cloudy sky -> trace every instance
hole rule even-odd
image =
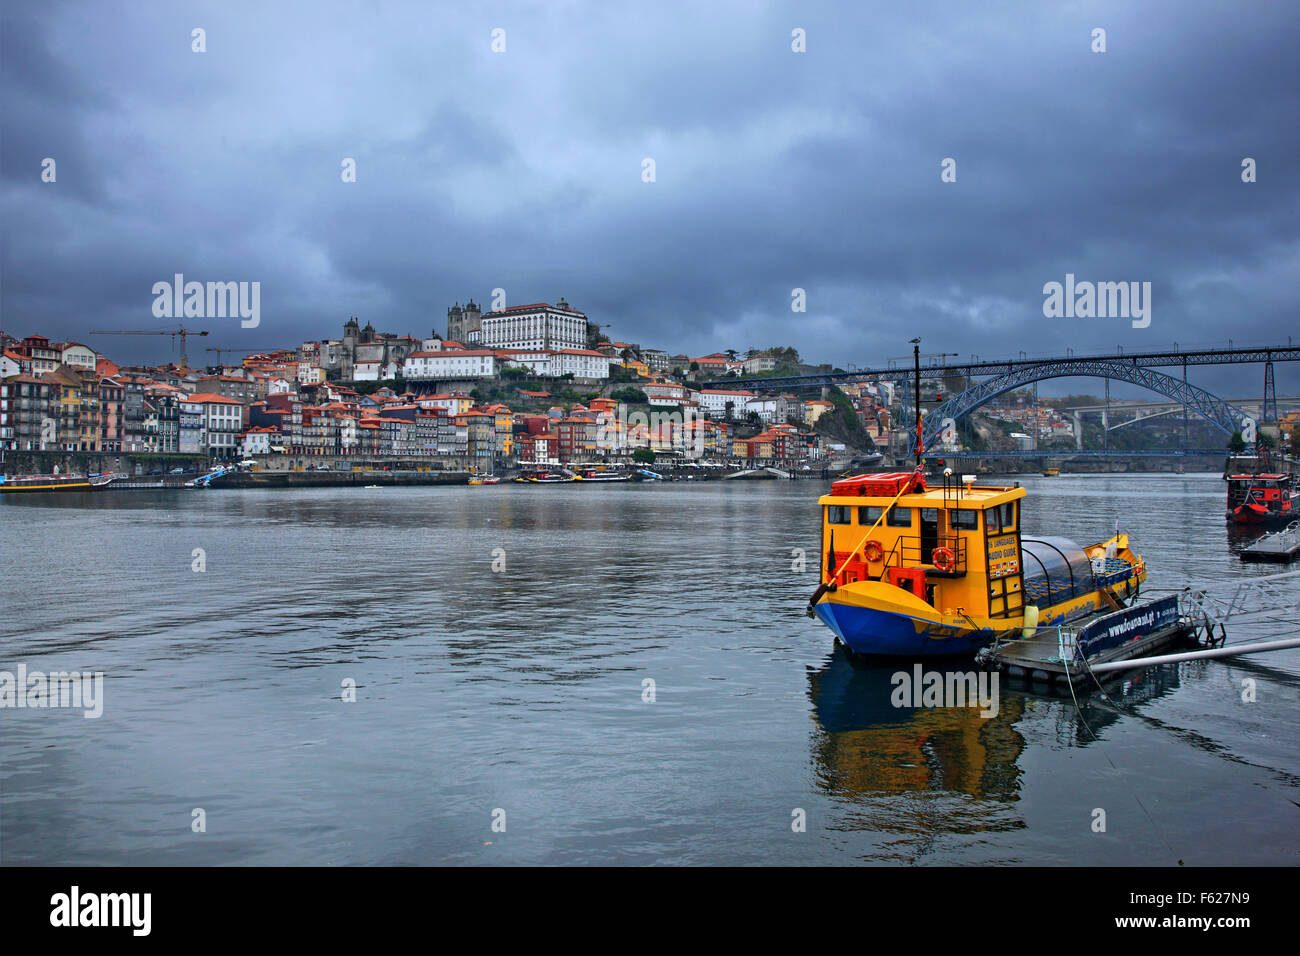
[[[446,308],[503,287],[511,304],[567,298],[616,338],[693,354],[791,343],[810,361],[865,365],[905,353],[918,332],[926,350],[988,357],[1055,352],[1300,340],[1296,295],[1300,285],[1300,20],[1294,3],[1155,2],[657,3],[139,2],[10,2],[3,5],[0,68],[0,329],[83,340],[120,361],[165,360],[174,354],[167,338],[90,336],[90,329],[158,329],[152,285],[182,272],[188,280],[261,282],[261,323],[253,330],[221,317],[186,321],[213,334],[190,345],[256,349],[339,335],[348,315],[400,333],[445,332]],[[1069,273],[1081,280],[1151,282],[1151,320],[1045,318],[1043,286]],[[1258,369],[1200,371],[1197,382],[1227,393],[1256,394]],[[1279,369],[1279,389],[1300,393],[1300,369]],[[1256,160],[1257,182],[1242,183],[1243,158]],[[792,312],[792,289],[805,290],[806,313]],[[941,181],[944,159],[956,160],[956,182]],[[56,182],[41,181],[46,157],[56,160]],[[356,182],[342,182],[344,159],[355,159]],[[1095,28],[1105,29],[1105,53],[1093,52]],[[794,30],[804,30],[806,53],[792,50]],[[193,52],[195,28],[204,30],[206,52]],[[643,181],[644,159],[654,159],[654,182]]]

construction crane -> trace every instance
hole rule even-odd
[[[206,330],[199,330],[187,329],[179,325],[175,330],[95,330],[89,333],[93,335],[102,334],[160,335],[171,335],[174,344],[175,337],[179,336],[181,341],[180,350],[180,367],[182,371],[188,369],[186,346],[186,338],[191,335],[206,336],[210,333]]]
[[[204,349],[207,352],[215,352],[217,355],[218,365],[223,366],[222,357],[223,353],[237,352],[239,350],[228,348],[209,347]]]

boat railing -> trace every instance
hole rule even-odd
[[[927,573],[940,577],[961,577],[967,573],[967,550],[965,540],[959,535],[924,537],[917,536],[899,536],[883,560],[884,570],[893,567],[905,568],[926,567]],[[946,548],[953,556],[951,566],[941,570],[934,562],[934,552]]]

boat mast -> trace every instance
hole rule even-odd
[[[922,443],[921,387],[920,382],[919,347],[920,337],[910,340],[914,347],[914,386],[916,433],[916,468],[918,472],[922,469],[923,448]]]

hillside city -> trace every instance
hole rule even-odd
[[[555,303],[526,304],[484,313],[473,301],[447,309],[446,333],[422,338],[382,331],[349,317],[339,338],[304,342],[297,348],[245,354],[240,362],[197,369],[183,361],[154,367],[123,364],[80,342],[0,334],[0,448],[18,451],[122,452],[205,456],[214,462],[251,459],[269,467],[304,467],[304,460],[419,462],[429,467],[489,471],[502,467],[596,462],[722,460],[798,466],[889,447],[903,429],[900,388],[896,382],[843,383],[810,400],[777,389],[705,387],[703,383],[827,371],[831,366],[805,366],[791,348],[730,350],[694,357],[636,343],[610,340],[596,323],[561,298]],[[1031,406],[1018,396],[987,411],[1013,448],[1073,447],[1076,423],[1049,406]],[[925,379],[923,401],[937,401],[951,384]],[[969,431],[944,447],[981,440]]]

